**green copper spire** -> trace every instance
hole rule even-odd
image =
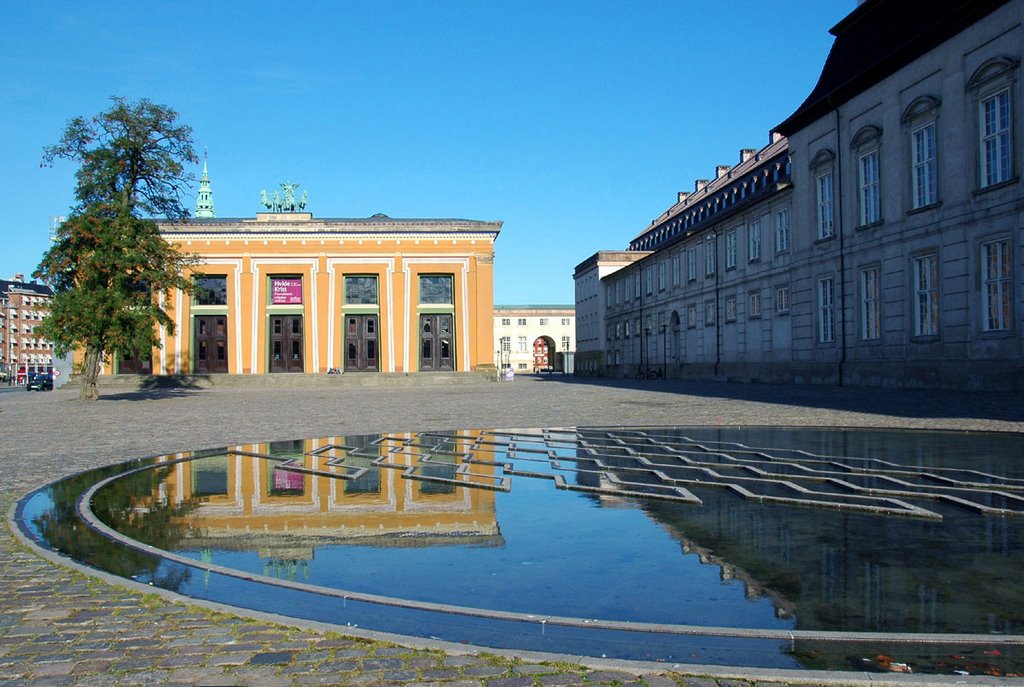
[[[198,192],[195,214],[195,218],[214,218],[215,214],[214,201],[207,168],[207,162],[205,152],[204,155],[204,164]]]

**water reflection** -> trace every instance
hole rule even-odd
[[[1024,633],[1024,593],[1018,578],[1024,564],[1024,468],[1018,458],[1024,441],[1017,436],[717,428],[661,428],[646,430],[487,431],[334,437],[232,447],[223,451],[165,456],[99,490],[91,510],[120,534],[203,563],[324,587],[413,600],[542,615],[803,632],[962,633],[1017,635]],[[186,593],[214,598],[224,583],[208,570],[197,577],[189,566],[170,565],[142,552],[114,547],[76,520],[72,501],[89,485],[118,472],[116,468],[58,483],[48,493],[49,504],[26,507],[42,539],[102,568]],[[939,670],[1010,671],[1022,661],[1016,639],[990,655],[986,646],[934,646],[898,661],[885,643],[853,649],[837,659],[838,644],[806,638],[787,645],[805,666],[889,670],[907,663]],[[680,661],[678,640],[650,639],[643,650]],[[559,647],[547,636],[539,649],[586,651],[569,642]],[[427,632],[439,632],[437,620],[423,620]],[[765,662],[761,648],[743,650]],[[416,623],[391,619],[405,630]]]

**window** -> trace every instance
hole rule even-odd
[[[646,294],[649,295],[653,294],[653,269],[648,269],[643,273],[645,273],[646,283]]]
[[[816,183],[817,195],[817,234],[819,239],[834,237],[833,208],[833,173],[830,171],[817,177]]]
[[[526,326],[527,324],[527,319],[525,318],[517,318],[517,326]]]
[[[501,318],[501,325],[504,326],[510,326],[511,324],[511,318]]]
[[[212,305],[216,306],[227,305],[227,280],[226,276],[210,275],[195,275],[194,280],[196,289],[195,294],[195,305]]]
[[[936,169],[936,131],[934,123],[930,123],[912,132],[911,142],[913,163],[912,178],[912,204],[915,209],[937,203]]]
[[[728,297],[725,302],[725,316],[726,322],[735,322],[737,318],[737,299],[734,297]]]
[[[548,322],[547,318],[540,318],[539,321],[539,325],[542,326],[547,326]]]
[[[758,291],[754,291],[749,294],[749,299],[748,318],[757,318],[761,317],[761,293]]]
[[[1011,254],[1008,238],[982,244],[982,251],[983,331],[1002,331],[1010,329],[1012,306],[1011,271]]]
[[[697,277],[697,248],[689,248],[687,255],[687,273],[688,281],[694,281]]]
[[[674,287],[678,287],[681,282],[681,254],[675,254],[672,258],[672,283]]]
[[[880,270],[876,267],[861,270],[861,340],[874,340],[880,338],[880,304],[879,300],[880,280]]]
[[[827,277],[818,280],[818,307],[819,311],[818,326],[818,342],[823,343],[833,342],[835,338],[834,283],[833,278]]]
[[[750,223],[748,227],[748,261],[752,262],[760,260],[761,256],[761,222],[759,218]]]
[[[717,261],[715,237],[713,234],[705,238],[706,255],[705,256],[705,271],[706,275],[711,275],[715,274]]]
[[[880,221],[879,175],[879,154],[877,148],[863,155],[858,158],[859,199],[860,203],[860,222],[862,226],[872,224]]]
[[[1012,172],[1011,114],[1010,90],[1004,90],[982,100],[980,104],[981,160],[981,186],[985,187],[1010,180]]]
[[[726,232],[725,241],[725,265],[727,270],[736,268],[737,259],[737,230]]]
[[[667,286],[667,266],[665,261],[660,261],[658,264],[658,287],[659,291],[665,291]]]
[[[561,349],[564,351],[568,351],[570,348],[570,337],[564,335],[561,339]]]
[[[528,344],[526,336],[520,336],[517,338],[518,350],[519,353],[524,353],[528,352]]]
[[[562,318],[561,321],[561,325],[563,326],[567,326],[571,325],[571,318]]]
[[[345,305],[375,305],[378,303],[377,276],[346,276],[344,284],[345,290]]]
[[[778,253],[789,251],[790,246],[790,212],[788,208],[780,210],[776,213],[775,250]]]
[[[634,299],[640,299],[641,295],[641,276],[639,271],[634,274]]]
[[[695,328],[697,323],[697,308],[696,304],[689,304],[687,307],[687,326],[690,328]]]
[[[428,304],[453,305],[453,277],[450,275],[421,275],[419,278],[419,300],[420,304]]]
[[[775,308],[777,313],[788,313],[790,309],[790,291],[788,286],[778,286],[776,290]]]
[[[502,353],[511,353],[511,337],[505,336],[500,338],[500,349]]]
[[[915,257],[913,264],[914,292],[914,336],[934,336],[938,334],[938,261],[936,253]]]
[[[713,300],[705,301],[705,315],[704,313],[705,326],[711,326],[715,325],[716,319],[716,302]]]

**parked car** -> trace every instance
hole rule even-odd
[[[43,391],[48,390],[53,390],[53,375],[49,373],[36,373],[30,376],[25,388],[30,391],[33,390]]]

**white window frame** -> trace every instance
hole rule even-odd
[[[818,278],[818,343],[833,343],[835,339],[835,280],[832,276]]]
[[[881,221],[881,213],[879,189],[880,181],[880,173],[879,150],[875,148],[858,157],[858,169],[860,226],[870,225]]]
[[[748,315],[748,319],[761,317],[762,312],[761,295],[760,291],[754,291],[749,293]]]
[[[1013,173],[1013,146],[1012,137],[1013,119],[1011,95],[1008,87],[981,99],[979,105],[980,161],[980,186],[984,188],[1011,180]]]
[[[677,253],[672,256],[672,285],[677,288],[681,283],[681,269],[682,263],[680,254]]]
[[[688,281],[695,281],[697,278],[697,250],[695,246],[688,249],[687,258],[687,275]]]
[[[737,264],[737,230],[733,230],[726,233],[725,240],[725,269],[734,269]]]
[[[781,253],[789,251],[791,238],[790,219],[790,212],[789,208],[780,209],[776,214],[775,249],[775,253]]]
[[[937,137],[936,123],[931,121],[911,131],[912,174],[911,172],[912,192],[912,208],[917,209],[934,204],[938,201],[937,182]]]
[[[832,169],[816,177],[817,219],[817,233],[818,239],[825,239],[833,237],[835,233],[834,220],[834,179]]]
[[[939,312],[938,271],[938,256],[935,252],[915,257],[913,261],[914,296],[914,336],[919,337],[938,336]]]
[[[1013,292],[1012,285],[1012,253],[1009,238],[1002,238],[983,243],[981,247],[982,303],[982,329],[986,332],[995,332],[1010,331],[1012,324]]]
[[[714,235],[708,235],[705,240],[705,275],[710,276],[716,274],[717,264],[716,240]]]
[[[789,313],[790,309],[790,290],[788,285],[784,285],[776,287],[775,294],[775,309],[777,313],[782,314]]]
[[[759,261],[761,257],[761,221],[759,217],[748,224],[748,262],[752,262]]]
[[[861,290],[861,338],[865,341],[877,340],[881,338],[880,287],[880,269],[876,266],[861,270],[860,286]]]

